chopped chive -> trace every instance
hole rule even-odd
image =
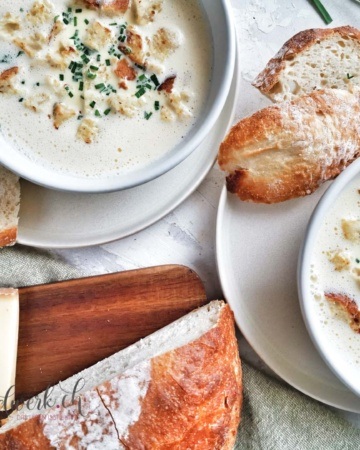
[[[118,24],[115,22],[111,23],[110,22],[109,26],[115,26]]]
[[[142,81],[146,79],[147,77],[146,78],[145,74],[142,74],[139,78],[140,81]]]
[[[80,97],[83,101],[85,98],[82,94]]]
[[[22,8],[20,8],[20,12],[24,12],[24,9]]]
[[[36,86],[38,86],[39,88],[40,84],[39,81],[38,83],[37,81]]]
[[[77,120],[81,120],[83,117],[84,116],[80,114],[79,116],[78,114]]]
[[[150,78],[153,83],[154,83],[155,87],[158,87],[160,84],[156,75],[154,73]]]
[[[102,89],[106,86],[105,85],[104,83],[100,83],[100,84],[95,85],[95,89]]]
[[[72,8],[70,7],[69,6],[67,10],[70,14],[72,12]]]
[[[81,58],[86,64],[90,62],[90,59],[86,56],[88,55],[85,54],[81,55]]]
[[[24,54],[24,51],[19,51],[17,55],[17,57],[22,56],[20,55]]]
[[[64,18],[63,21],[64,24],[68,25],[69,23],[68,19]]]
[[[154,106],[154,108],[157,112],[160,108],[160,102],[159,101],[155,101]]]
[[[24,98],[20,98],[19,101],[19,102],[23,102]]]
[[[89,24],[89,20],[88,19],[84,19],[84,22],[87,26]]]
[[[89,104],[91,108],[95,108],[93,107],[97,104],[95,103],[97,102],[93,101]]]
[[[99,53],[97,56],[97,62],[100,62],[101,60],[101,56]]]
[[[97,117],[101,117],[101,115],[98,109],[97,111],[96,109],[95,114]]]
[[[356,258],[356,263],[359,264],[360,263],[360,259]]]
[[[349,79],[349,80],[355,77],[353,76],[355,75],[351,75],[351,77],[348,72],[347,74],[347,79]]]
[[[68,90],[70,89],[68,85],[66,85],[65,88],[66,91],[70,91]]]
[[[137,91],[135,95],[138,99],[139,98],[143,95],[144,95],[146,91],[144,88],[140,88],[138,92]]]
[[[25,84],[25,80],[22,80],[21,83],[22,84],[24,85]]]
[[[77,13],[81,13],[82,11],[82,9],[76,9],[75,12]]]
[[[90,68],[90,69],[94,71],[98,71],[100,69],[96,66],[91,65]]]
[[[97,76],[97,75],[89,71],[87,73],[87,78],[91,79],[95,79]]]
[[[68,94],[70,98],[73,98],[74,96],[72,92],[69,92]]]
[[[109,59],[105,59],[107,60],[105,61],[107,66],[110,66],[111,64],[110,60]]]
[[[108,108],[110,109],[106,109],[104,112],[105,117],[106,116],[111,112],[111,108]]]
[[[313,3],[315,7],[316,8],[326,24],[330,24],[333,20],[328,12],[321,2],[320,0],[313,0]]]
[[[149,120],[153,114],[151,111],[150,113],[144,112],[144,118],[147,120]]]
[[[82,80],[79,84],[79,91],[83,91],[84,87],[84,83]]]
[[[64,76],[65,75],[61,74],[59,76],[60,81],[64,81]]]
[[[57,22],[57,21],[59,17],[59,15],[58,15],[54,17],[54,23]]]
[[[74,22],[74,26],[77,26],[77,17],[74,17],[73,22]]]

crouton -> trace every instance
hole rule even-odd
[[[14,38],[13,43],[26,53],[29,57],[34,58],[37,53],[43,48],[45,44],[48,40],[44,34],[37,32],[27,38]]]
[[[114,15],[123,14],[129,9],[130,0],[83,0],[83,2],[88,8],[101,10],[103,12],[108,15]]]
[[[60,41],[57,51],[54,53],[50,53],[46,55],[46,60],[50,66],[57,69],[64,70],[68,67],[68,63],[77,52],[75,48],[68,46],[61,42]]]
[[[51,30],[49,36],[48,40],[49,42],[57,36],[64,30],[65,26],[62,21],[58,20],[53,24],[53,25]]]
[[[0,93],[6,93],[13,94],[17,93],[17,90],[14,85],[15,78],[19,71],[19,67],[14,67],[4,71],[0,74]]]
[[[88,144],[92,143],[94,138],[95,138],[98,133],[99,129],[97,125],[93,120],[89,118],[84,118],[78,128],[77,132],[77,136],[78,138],[83,140],[84,142]]]
[[[165,61],[175,50],[179,48],[180,44],[180,39],[177,33],[166,28],[160,28],[155,34],[152,39],[150,43],[151,53],[153,57],[161,61]]]
[[[58,129],[63,123],[76,115],[76,113],[74,109],[68,107],[62,103],[57,103],[54,105],[53,112],[53,123],[55,128]]]
[[[356,242],[360,240],[360,220],[352,219],[343,219],[341,223],[342,227],[343,234],[345,238],[345,239]]]
[[[19,17],[13,15],[7,11],[0,20],[0,31],[4,36],[12,35],[21,29],[21,21]]]
[[[116,111],[122,115],[129,117],[134,117],[138,111],[144,103],[144,99],[136,99],[132,98],[124,97],[118,94],[118,95],[111,96],[110,101],[109,99],[110,104]]]
[[[160,115],[161,119],[162,120],[166,122],[173,122],[176,120],[176,116],[175,113],[167,106],[165,105],[161,107]]]
[[[122,60],[118,61],[116,66],[114,70],[115,75],[122,80],[127,80],[131,81],[136,79],[136,72],[134,68],[130,66],[129,62],[125,59],[120,59]]]
[[[53,19],[53,5],[47,0],[43,0],[41,1],[35,1],[33,5],[26,16],[29,21],[35,25],[43,24],[49,22]]]
[[[350,265],[350,262],[349,255],[339,250],[335,250],[335,251],[328,252],[327,254],[329,261],[333,264],[336,271],[343,271],[349,269]]]
[[[176,76],[170,76],[158,87],[158,91],[163,91],[170,94],[171,93],[172,93],[174,85],[176,78]]]
[[[130,0],[103,0],[101,4],[101,11],[104,13],[108,15],[114,15],[123,14],[128,10],[129,6]]]
[[[87,29],[87,33],[84,40],[84,44],[91,49],[100,51],[104,47],[110,42],[112,34],[110,29],[104,26],[98,21],[94,21]]]
[[[145,25],[153,21],[157,12],[158,14],[162,9],[163,0],[133,0],[133,2],[135,17],[136,22],[140,25]]]
[[[39,93],[27,98],[24,103],[24,106],[35,112],[41,112],[50,99],[49,95],[45,93]]]
[[[145,65],[144,44],[141,35],[136,32],[135,28],[130,26],[126,31],[126,39],[125,44],[120,44],[118,48],[123,53],[131,60],[136,64],[143,66]]]
[[[345,315],[344,317],[348,322],[350,326],[355,332],[360,333],[360,312],[356,303],[356,302],[349,297],[345,294],[333,293],[325,293],[325,298],[335,306],[337,310],[341,315]]]
[[[186,119],[192,117],[192,114],[188,107],[183,103],[189,101],[189,96],[187,93],[183,92],[173,92],[168,95],[168,96],[170,104],[172,108],[181,120],[182,119]]]

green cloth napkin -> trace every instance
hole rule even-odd
[[[244,381],[244,405],[242,415],[242,421],[239,431],[235,450],[345,450],[360,449],[360,431],[320,403],[311,399],[288,386],[266,375],[243,362]],[[81,273],[69,265],[45,251],[18,246],[1,250],[0,255],[0,287],[13,287],[38,284],[80,277]]]

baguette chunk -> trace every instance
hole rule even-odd
[[[309,93],[316,89],[332,88],[348,90],[352,90],[354,85],[360,85],[360,30],[349,26],[345,26],[332,29],[311,29],[300,32],[287,41],[275,56],[270,60],[265,68],[256,78],[253,85],[275,102],[286,100],[291,100],[300,95]]]
[[[235,125],[221,146],[218,161],[221,169],[227,172],[227,187],[230,192],[237,194],[240,199],[260,203],[275,203],[310,194],[316,190],[322,183],[335,177],[360,154],[360,92],[352,94],[343,90],[328,90],[316,91],[292,101],[262,109],[250,117],[245,118]]]

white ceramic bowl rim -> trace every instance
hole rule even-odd
[[[23,178],[40,185],[54,189],[73,192],[83,192],[92,193],[111,192],[134,187],[150,181],[169,171],[190,155],[200,144],[210,132],[224,107],[230,88],[235,67],[236,51],[236,34],[233,22],[229,0],[222,0],[208,3],[202,0],[204,10],[208,12],[210,7],[214,10],[212,14],[211,32],[213,37],[214,61],[213,76],[216,80],[216,85],[212,81],[206,107],[202,117],[198,121],[194,128],[180,145],[146,167],[125,175],[117,176],[93,178],[78,177],[74,175],[56,172],[32,161],[24,155],[9,146],[0,135],[0,163]],[[221,28],[221,33],[213,27]]]
[[[359,385],[355,386],[351,379],[350,380],[340,365],[335,366],[331,361],[329,356],[331,352],[330,346],[323,345],[317,334],[315,327],[315,321],[310,306],[313,299],[311,295],[309,286],[310,274],[310,263],[318,233],[323,223],[325,216],[343,190],[352,182],[354,178],[360,175],[360,159],[353,163],[335,180],[322,197],[313,212],[307,227],[304,240],[300,251],[298,265],[298,293],[300,301],[300,305],[304,321],[309,334],[316,348],[325,362],[335,375],[352,391],[360,397],[360,392]]]

